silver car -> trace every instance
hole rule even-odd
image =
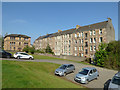
[[[92,67],[85,67],[87,68],[82,68],[82,70],[75,76],[74,80],[78,82],[86,84],[90,81],[96,78],[97,79],[99,75],[99,74],[96,68]]]
[[[119,72],[116,74],[115,75],[110,82],[108,88],[108,90],[120,90],[120,72]]]
[[[72,64],[65,64],[61,65],[58,69],[55,70],[55,75],[64,76],[69,73],[72,72],[74,72],[75,68],[76,67]]]

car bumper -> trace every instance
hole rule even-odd
[[[55,75],[63,76],[64,74],[63,73],[55,72]]]
[[[74,78],[75,81],[80,83],[85,84],[86,83],[86,79],[84,82],[82,79],[78,78]]]

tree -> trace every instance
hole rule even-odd
[[[50,53],[53,54],[52,50],[49,45],[50,44],[48,44],[45,50],[46,53]]]
[[[33,46],[29,48],[30,53],[33,54],[34,54],[35,50],[34,46]]]
[[[25,51],[27,54],[29,51],[29,46],[28,45],[22,49],[24,50],[22,51]]]
[[[107,53],[105,49],[107,45],[108,44],[102,43],[101,43],[98,48],[99,50],[96,51],[95,56],[94,63],[96,63],[96,65],[103,67],[104,67],[104,60],[106,56],[107,58]]]

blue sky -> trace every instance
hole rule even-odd
[[[6,34],[4,33],[13,34],[23,34],[27,35],[31,37],[31,43],[33,43],[35,39],[36,39],[41,35],[43,35],[56,32],[60,29],[61,30],[65,30],[73,28],[75,28],[77,24],[78,25],[82,26],[91,24],[107,20],[107,17],[109,17],[113,20],[112,21],[115,31],[115,39],[118,40],[118,3],[116,2],[78,2],[72,3],[66,2],[60,2],[56,3],[50,2],[15,2],[17,3],[9,2],[3,2],[2,5],[2,32],[4,36]]]

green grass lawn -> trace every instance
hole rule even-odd
[[[59,77],[54,75],[54,73],[55,69],[59,67],[59,66],[60,65],[51,63],[37,62],[24,62],[16,61],[12,61],[4,60],[6,61],[2,61],[2,87],[5,88],[84,88],[80,86],[81,85],[75,84],[69,81],[64,78]]]

